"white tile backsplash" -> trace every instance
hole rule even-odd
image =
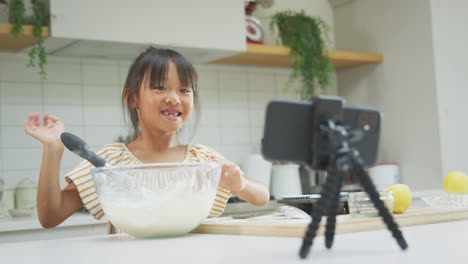
[[[125,83],[132,61],[120,61],[118,62],[119,76],[119,84],[122,89],[123,89]]]
[[[248,145],[250,144],[250,131],[248,127],[243,128],[235,127],[230,128],[226,127],[222,127],[224,128],[221,128],[221,143],[224,145],[237,145],[241,144]]]
[[[221,154],[227,159],[239,165],[241,165],[243,161],[248,155],[252,150],[252,146],[248,144],[244,144],[246,145],[223,145]]]
[[[220,93],[220,104],[222,108],[230,108],[234,107],[241,108],[248,108],[248,99],[247,92],[243,90],[221,90]]]
[[[2,164],[5,171],[21,170],[30,169],[39,169],[41,164],[42,156],[42,148],[2,148]]]
[[[84,118],[86,126],[94,126],[98,125],[104,126],[108,125],[113,126],[123,126],[123,111],[120,106],[88,105],[84,106]]]
[[[23,123],[29,112],[49,112],[61,118],[65,125],[65,130],[79,135],[94,149],[115,141],[120,135],[124,136],[128,134],[128,129],[124,127],[121,94],[131,61],[119,61],[99,59],[68,58],[49,56],[49,63],[47,67],[48,80],[41,80],[35,69],[26,68],[27,56],[20,54],[16,55],[0,53],[0,174],[9,182],[16,183],[22,175],[37,177],[42,157],[42,146],[38,141],[23,132]],[[240,163],[247,154],[259,151],[266,105],[273,98],[291,98],[296,95],[290,91],[283,93],[282,88],[288,79],[290,70],[286,69],[215,65],[194,65],[198,71],[201,107],[201,118],[197,133],[192,137],[193,128],[189,123],[181,134],[191,142],[208,145],[233,162]],[[66,184],[62,177],[82,160],[65,149],[61,170],[60,182],[63,188]]]
[[[200,91],[213,90],[218,90],[219,88],[218,74],[217,71],[205,69],[201,69],[203,70],[198,70],[198,76],[199,78],[198,87]]]
[[[88,144],[96,149],[101,147],[107,144],[113,143],[118,141],[119,136],[127,137],[126,131],[121,126],[117,125],[118,126],[86,126],[84,130],[84,138]]]
[[[252,145],[254,149],[252,150],[256,153],[260,153],[261,142],[262,136],[263,138],[264,128],[262,127],[253,127],[250,129],[251,145]]]
[[[241,71],[237,70],[231,71],[224,69],[223,70],[219,72],[219,82],[220,90],[231,91],[247,90],[247,82],[246,71]]]
[[[193,142],[204,144],[205,144],[211,147],[213,145],[220,145],[221,143],[221,129],[218,127],[200,127],[197,132],[193,139]]]
[[[202,107],[201,108],[200,125],[207,126],[212,126],[218,127],[220,124],[221,115],[220,110],[220,106],[218,105],[204,104],[200,106]],[[192,116],[192,119],[196,117]]]
[[[247,81],[248,79],[248,90],[251,91],[257,91],[274,92],[277,90],[276,86],[277,84],[276,79],[274,74],[268,73],[251,71],[246,75],[248,76]]]
[[[266,109],[267,104],[272,100],[278,98],[277,94],[273,92],[266,92],[268,91],[263,92],[253,91],[249,91],[248,96],[248,100],[250,108],[251,109]]]
[[[41,79],[40,75],[38,73],[38,68],[32,68],[25,66],[29,63],[28,59],[18,55],[18,59],[14,60],[0,60],[0,80],[5,81],[29,82],[39,83]]]
[[[44,105],[44,110],[43,110],[45,113],[49,113],[55,116],[60,118],[65,125],[65,126],[72,125],[77,126],[82,125],[84,124],[83,120],[83,116],[82,107],[78,105],[55,105],[49,104],[51,105]]]
[[[27,119],[29,112],[43,112],[43,104],[0,104],[0,117],[1,125],[23,126],[24,122],[23,121]]]
[[[264,108],[254,108],[249,110],[249,115],[250,127],[255,128],[263,127],[264,125],[266,114],[266,109]]]
[[[62,83],[81,83],[82,77],[81,70],[81,66],[78,60],[73,63],[62,63],[63,59],[55,61],[49,61],[46,71],[47,71],[47,78],[46,82],[49,83],[57,83],[55,82]]]
[[[6,81],[1,83],[0,90],[0,103],[26,104],[42,104],[42,88],[40,83],[13,82],[8,82]]]
[[[232,105],[233,106],[223,107],[220,111],[221,114],[220,119],[220,126],[223,127],[248,127],[249,125],[249,119],[248,110],[247,108],[243,108]]]
[[[5,148],[41,148],[42,146],[40,142],[31,136],[25,133],[23,126],[0,126],[1,134],[1,146]]]
[[[102,63],[100,60],[97,64],[92,64],[93,61],[87,61],[82,63],[82,67],[83,77],[82,82],[85,84],[110,84],[119,85],[119,67],[117,62]]]
[[[56,83],[47,82],[43,84],[44,88],[44,105],[51,105],[49,104],[58,105],[64,105],[62,104],[71,105],[80,105],[83,103],[82,96],[82,89],[80,84]]]
[[[39,177],[40,169],[36,168],[38,169],[28,169],[12,170],[4,171],[3,175],[5,182],[12,186],[16,186],[19,182],[26,178],[28,178],[37,184],[38,182]]]
[[[102,105],[117,105],[121,104],[121,95],[122,91],[118,85],[92,84],[86,84],[83,88],[83,93],[84,97],[83,104]]]
[[[219,96],[220,94],[218,89],[204,89],[199,91],[200,104],[203,106],[210,105],[218,105],[219,103]]]
[[[300,88],[301,83],[297,80],[293,81],[290,85],[288,82],[289,78],[289,74],[284,73],[280,73],[276,75],[275,74],[277,92],[278,96],[278,97],[288,99],[295,99],[299,98],[298,95],[298,91]]]

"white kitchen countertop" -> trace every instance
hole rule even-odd
[[[6,232],[26,230],[40,229],[44,228],[40,224],[37,217],[16,217],[9,219],[4,219],[0,220],[0,232]],[[77,212],[71,216],[57,227],[58,228],[62,227],[77,226],[90,225],[107,224],[107,220],[104,216],[101,220],[94,219],[89,213],[85,213]]]
[[[267,263],[306,263],[298,257],[298,252],[303,239],[298,238],[224,235],[191,234],[179,237],[152,239],[137,239],[124,234],[75,238],[2,244],[0,248],[1,263],[45,263],[49,264],[60,263],[111,263],[115,264],[142,263]],[[349,264],[376,263],[421,263],[425,264],[432,263],[466,263],[466,250],[468,243],[468,221],[460,221],[444,223],[401,228],[409,245],[408,251],[401,251],[388,230],[382,230],[335,235],[335,244],[331,250],[325,250],[323,237],[316,237],[307,263],[345,263]]]
[[[39,223],[38,219],[33,217],[16,217],[9,219],[0,219],[0,232],[8,232],[25,230],[42,229],[42,227]],[[90,225],[107,224],[107,220],[105,216],[99,221],[93,218],[89,213],[77,212],[58,226],[58,228],[62,227]],[[232,213],[236,213],[249,212],[253,210],[263,211],[264,210],[273,210],[279,205],[273,200],[268,206],[261,207],[257,207],[244,203],[233,203],[228,205],[225,211],[225,215],[228,215]],[[437,195],[441,193],[441,190],[425,190],[423,191],[419,191],[413,192],[413,198],[418,198],[424,196]]]

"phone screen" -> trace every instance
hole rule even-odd
[[[264,130],[262,141],[262,153],[265,159],[272,161],[287,162],[307,164],[311,164],[313,158],[313,110],[312,102],[285,100],[273,100],[267,107]],[[349,131],[360,131],[361,137],[360,141],[348,142],[354,148],[359,151],[364,166],[371,166],[376,162],[377,158],[378,145],[380,130],[380,113],[376,110],[368,108],[351,106],[344,106],[342,112],[339,123],[345,127]]]

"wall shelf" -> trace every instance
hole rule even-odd
[[[290,49],[283,46],[274,46],[258,44],[247,44],[247,51],[228,57],[213,61],[210,63],[217,64],[226,64],[237,65],[256,66],[283,67],[291,67],[291,63],[289,57]],[[346,69],[366,64],[377,64],[383,62],[383,54],[366,53],[334,50],[326,53],[330,58],[336,70]]]
[[[0,23],[0,51],[19,51],[23,50],[31,45],[35,40],[33,36],[33,25],[23,25],[23,34],[19,35],[18,37],[14,37],[11,33],[12,24],[4,23]],[[50,36],[50,32],[49,27],[43,27],[43,35],[42,33],[43,38]]]

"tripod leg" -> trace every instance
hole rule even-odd
[[[325,244],[328,250],[332,247],[334,238],[336,222],[336,217],[339,205],[340,192],[342,187],[342,172],[336,171],[330,173],[333,173],[332,182],[331,199],[331,203],[328,208],[328,214],[325,235]]]
[[[300,258],[306,258],[309,252],[311,247],[317,231],[319,227],[320,222],[325,210],[328,208],[329,202],[332,197],[330,196],[333,184],[333,175],[328,175],[325,183],[322,189],[320,198],[314,207],[312,213],[312,220],[308,227],[302,245],[300,249]]]
[[[392,216],[380,198],[375,186],[370,178],[366,172],[360,164],[355,164],[355,170],[360,180],[362,186],[374,204],[387,227],[391,232],[393,236],[396,240],[401,249],[405,250],[408,246],[403,236],[403,235],[398,226],[395,222]]]

